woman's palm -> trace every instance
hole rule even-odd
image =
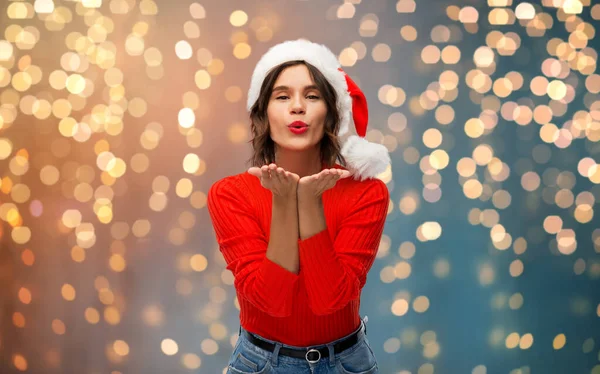
[[[277,167],[274,163],[269,165],[265,165],[260,168],[258,167],[252,167],[248,169],[248,173],[255,176],[260,179],[261,184],[264,188],[268,189],[275,195],[283,197],[295,197],[299,180],[300,180],[299,175],[285,170],[281,167]]]

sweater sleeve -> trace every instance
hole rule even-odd
[[[333,242],[327,229],[305,239],[299,239],[299,257],[301,270],[307,291],[309,305],[316,315],[326,315],[334,312],[346,306],[350,301],[359,298],[362,287],[366,284],[367,274],[373,263],[381,240],[389,203],[389,192],[384,182],[376,178],[374,183],[357,196],[343,219]]]
[[[283,317],[291,315],[294,292],[299,275],[289,271],[266,257],[266,253],[268,246],[268,240],[251,209],[249,202],[249,195],[239,186],[239,182],[228,177],[217,182],[208,190],[207,205],[218,244],[227,264],[227,269],[234,274],[234,285],[239,296],[243,297],[263,312],[275,317]]]

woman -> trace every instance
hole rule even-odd
[[[248,98],[254,151],[251,168],[246,172],[218,180],[209,190],[208,207],[219,246],[232,273],[240,307],[240,323],[239,336],[228,364],[228,373],[378,373],[378,364],[366,336],[366,320],[359,317],[360,295],[378,248],[387,214],[389,194],[385,183],[375,177],[390,165],[389,153],[383,145],[366,141],[367,109],[365,97],[353,81],[342,71],[334,54],[324,46],[300,39],[275,45],[259,61],[253,73]],[[351,136],[341,148],[337,137],[347,132],[352,117],[358,136]]]

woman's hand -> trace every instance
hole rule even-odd
[[[253,175],[259,178],[262,186],[265,188],[270,190],[276,196],[287,198],[297,198],[297,191],[298,183],[300,178],[297,174],[287,171],[273,163],[269,165],[264,165],[260,168],[256,167],[252,167],[248,169],[249,174]]]
[[[349,171],[335,168],[330,169],[323,169],[320,173],[300,178],[298,185],[298,199],[315,199],[320,198],[325,191],[334,187],[338,180],[349,177],[351,174]]]

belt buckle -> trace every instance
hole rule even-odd
[[[311,363],[315,363],[319,362],[321,358],[321,354],[319,350],[313,348],[313,349],[308,350],[305,357],[308,362]],[[311,352],[314,351],[318,353],[319,355],[317,359],[318,360],[311,361],[308,357],[309,353]]]

